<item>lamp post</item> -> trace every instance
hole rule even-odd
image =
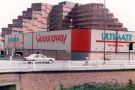
[[[70,19],[70,24],[69,28],[72,29],[73,27],[73,19]]]
[[[102,12],[103,15],[104,23],[103,27],[104,25],[104,64],[105,62],[106,57],[105,56],[106,50],[105,45],[106,47],[105,42],[105,14],[104,9],[105,11],[106,5],[105,6],[106,2],[107,1],[103,0],[104,10],[102,11],[103,13]]]
[[[130,42],[129,45],[129,62],[130,60],[130,50],[133,50],[133,42]]]
[[[34,52],[33,47],[34,41],[33,40],[34,36],[33,33],[33,29],[31,33],[32,33],[32,55]]]

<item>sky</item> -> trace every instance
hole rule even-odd
[[[18,15],[22,15],[22,11],[28,10],[26,9],[32,6],[30,5],[33,3],[43,3],[58,4],[58,2],[66,1],[70,1],[72,2],[85,4],[88,3],[104,3],[104,0],[1,0],[0,3],[0,31],[1,33],[1,28],[7,27],[7,25],[12,23],[12,19],[17,19],[17,18]],[[106,8],[107,8],[111,11],[110,12],[114,14],[114,17],[118,18],[120,22],[124,24],[124,27],[127,27],[129,31],[135,31],[135,7],[134,3],[135,5],[135,0],[105,0],[105,4]]]

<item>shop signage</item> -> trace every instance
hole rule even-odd
[[[131,41],[132,39],[132,34],[120,34],[116,35],[115,33],[102,33],[102,40],[112,40],[125,41]]]
[[[60,43],[65,44],[66,38],[67,38],[67,34],[57,34],[53,35],[36,35],[36,38],[37,42],[46,43]]]
[[[10,37],[9,39],[8,37],[8,42],[19,42],[19,37]]]

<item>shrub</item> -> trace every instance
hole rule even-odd
[[[118,85],[114,84],[106,83],[102,84],[88,83],[84,83],[86,84],[76,85],[75,86],[68,88],[64,88],[62,84],[60,86],[60,90],[135,90],[135,84],[130,84],[123,86],[121,86],[117,84]]]

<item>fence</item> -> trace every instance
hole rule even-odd
[[[129,60],[117,60],[113,61],[115,60],[109,61],[97,60],[93,60],[92,62],[92,60],[87,62],[85,61],[57,61],[51,64],[48,63],[43,61],[6,61],[2,60],[4,61],[0,61],[0,73],[7,72],[26,72],[43,71],[73,71],[80,70],[78,71],[83,70],[81,71],[86,70],[116,70],[131,69],[135,69],[135,60],[127,61]]]

